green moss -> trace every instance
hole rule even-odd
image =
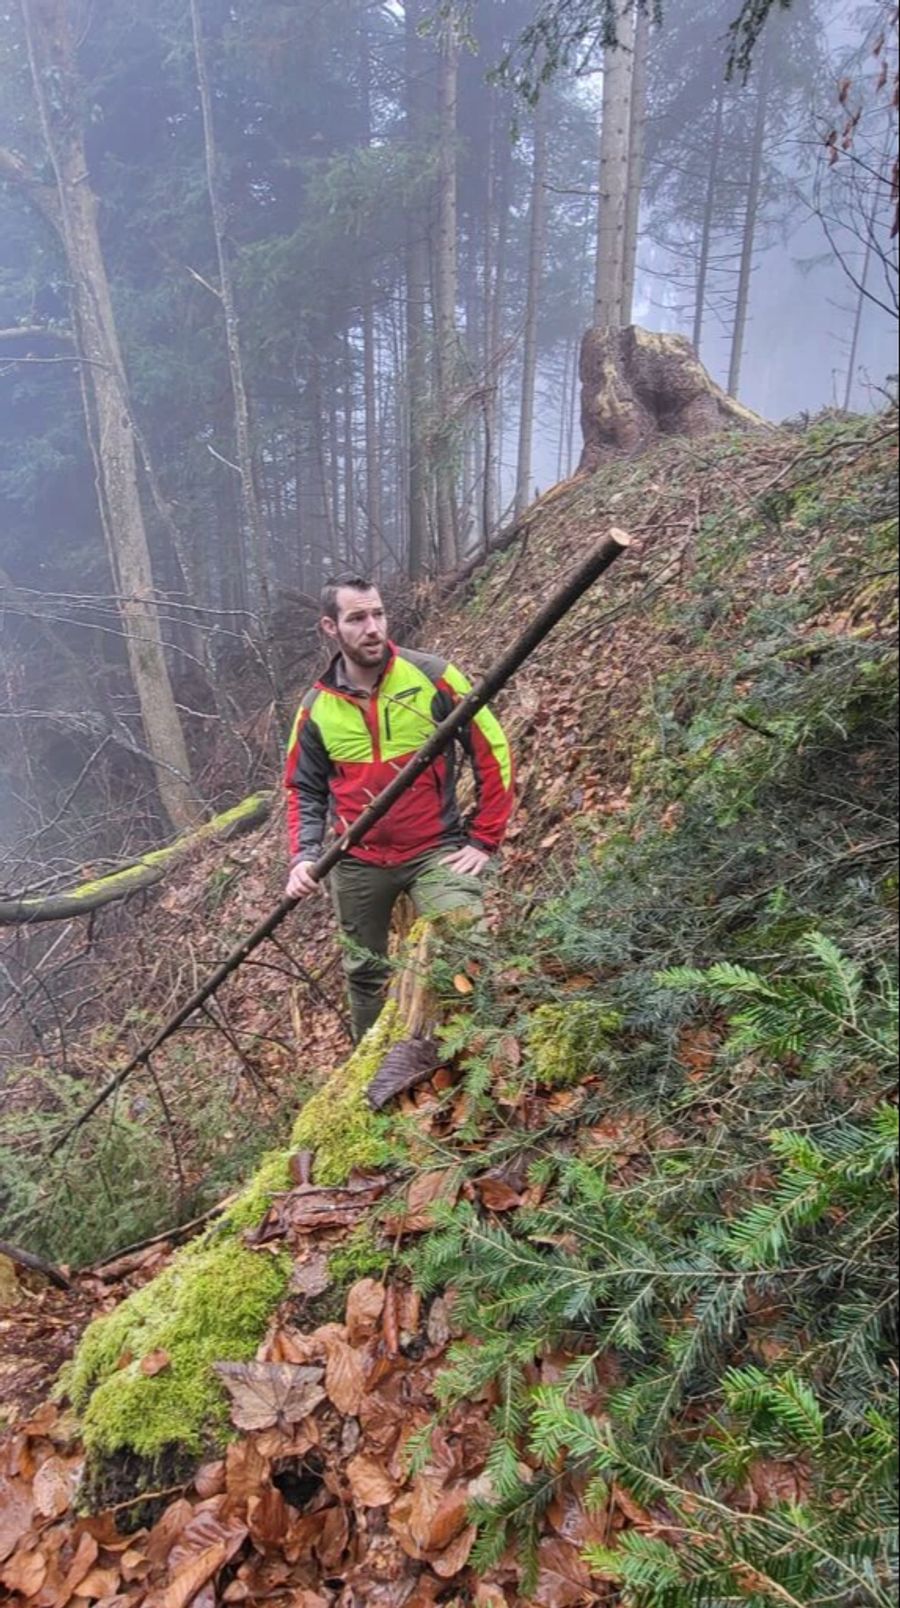
[[[344,1291],[362,1278],[380,1278],[390,1265],[392,1259],[389,1251],[378,1246],[374,1232],[369,1224],[363,1224],[356,1229],[345,1243],[329,1257],[328,1265],[330,1275],[335,1286]]]
[[[388,1004],[379,1021],[348,1061],[302,1109],[294,1128],[291,1142],[295,1151],[308,1150],[315,1152],[315,1176],[318,1183],[329,1186],[343,1184],[354,1170],[376,1170],[396,1162],[401,1154],[398,1142],[392,1135],[390,1118],[374,1114],[365,1097],[366,1091],[389,1050],[405,1037],[406,1027],[393,1001]]]
[[[528,1031],[528,1044],[533,1070],[538,1083],[547,1087],[564,1087],[578,1082],[593,1070],[599,1049],[621,1028],[623,1019],[621,1013],[597,1002],[584,1000],[561,1005],[544,1005],[531,1014]]]
[[[130,1297],[112,1313],[88,1328],[63,1383],[81,1417],[85,1447],[91,1457],[127,1450],[152,1459],[174,1444],[195,1453],[227,1431],[227,1411],[224,1395],[212,1367],[219,1360],[250,1360],[262,1339],[271,1314],[285,1291],[290,1265],[287,1258],[251,1253],[233,1238],[214,1245],[204,1241],[180,1253],[160,1276]],[[152,1378],[141,1371],[142,1359],[159,1350],[168,1353],[169,1364]]]

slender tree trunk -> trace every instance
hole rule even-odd
[[[622,327],[629,183],[631,168],[632,101],[635,24],[634,6],[630,4],[620,24],[618,46],[607,51],[604,76],[600,164],[600,191],[594,322],[598,328]]]
[[[485,402],[485,480],[483,540],[486,549],[498,528],[501,494],[501,384],[501,348],[507,272],[513,149],[511,140],[501,126],[499,137],[499,173],[495,189],[497,220],[496,256],[492,284],[485,273],[486,323],[485,367],[490,379]]]
[[[234,404],[237,467],[240,475],[244,516],[251,543],[257,584],[263,616],[267,621],[271,613],[271,564],[268,532],[261,508],[253,455],[250,410],[244,375],[239,326],[231,268],[226,241],[227,222],[215,135],[212,100],[199,0],[190,0],[195,60],[203,123],[207,183],[219,271],[219,293],[224,317],[229,371]]]
[[[544,91],[535,112],[528,282],[523,348],[523,366],[517,475],[514,514],[516,521],[522,517],[531,500],[532,484],[532,462],[538,346],[538,323],[541,280],[545,247],[547,215],[546,172],[547,142],[547,95]]]
[[[345,532],[348,555],[355,568],[358,562],[356,551],[355,464],[354,458],[355,446],[354,417],[354,376],[353,351],[349,326],[345,333],[344,358],[344,418],[343,447]]]
[[[632,323],[637,273],[637,259],[646,152],[648,85],[651,21],[649,9],[641,7],[637,13],[632,78],[630,152],[624,257],[624,269],[621,322],[626,327]]]
[[[194,826],[201,815],[192,791],[188,753],[173,694],[159,621],[149,547],[140,496],[135,434],[130,397],[98,228],[97,199],[90,184],[81,123],[81,86],[78,79],[70,10],[63,0],[21,0],[32,82],[56,189],[37,188],[31,196],[61,236],[71,277],[74,314],[87,433],[94,459],[98,502],[122,619],[130,670],[138,698],[149,755],[153,762],[161,801],[173,826],[179,830]]]
[[[725,97],[724,85],[717,93],[712,134],[696,292],[693,326],[693,346],[699,358],[701,353],[712,247],[712,240],[719,172],[721,163]]]
[[[458,562],[457,513],[456,509],[453,423],[455,378],[457,369],[458,233],[458,183],[457,164],[459,59],[461,46],[461,23],[456,4],[449,5],[441,29],[439,47],[438,102],[438,234],[435,265],[435,306],[437,343],[440,458],[437,477],[438,549],[439,566],[442,572],[452,571]]]
[[[428,487],[429,483],[427,346],[426,316],[428,287],[428,244],[426,223],[421,210],[410,208],[407,224],[406,262],[406,379],[409,453],[408,568],[412,580],[425,574],[429,553]],[[405,0],[406,136],[411,151],[420,151],[425,135],[421,88],[422,53],[418,32],[421,0]]]
[[[766,31],[759,76],[755,121],[749,173],[747,203],[743,237],[728,387],[729,394],[736,399],[739,393],[745,346],[762,180],[769,91],[772,73],[774,28],[771,23]]]

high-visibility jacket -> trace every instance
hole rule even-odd
[[[291,855],[296,860],[313,861],[321,854],[329,824],[341,833],[347,830],[472,688],[464,676],[445,659],[391,646],[382,677],[371,696],[350,687],[343,677],[341,655],[303,700],[292,731],[285,776]],[[401,864],[444,846],[455,847],[470,842],[490,852],[499,848],[509,823],[514,797],[513,761],[508,740],[497,718],[486,708],[460,733],[459,741],[474,770],[477,792],[475,812],[464,823],[457,798],[457,756],[455,744],[431,765],[352,852],[356,859],[379,865]]]

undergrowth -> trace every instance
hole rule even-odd
[[[655,685],[649,709],[656,735],[642,755],[636,805],[617,834],[504,940],[490,968],[479,968],[469,1020],[457,1015],[451,1045],[474,1074],[490,1161],[519,1171],[530,1191],[520,1211],[492,1219],[470,1198],[448,1211],[412,1260],[423,1292],[453,1288],[464,1333],[438,1386],[443,1407],[495,1393],[492,1499],[480,1501],[476,1570],[490,1570],[514,1542],[526,1562],[525,1593],[534,1588],[543,1521],[564,1480],[575,1478],[590,1508],[612,1513],[624,1490],[632,1519],[623,1534],[589,1550],[589,1565],[628,1608],[889,1604],[896,1601],[897,1066],[896,872],[897,703],[893,605],[883,577],[893,531],[861,503],[854,524],[809,553],[797,592],[741,609],[729,589],[758,533],[746,530],[718,584],[719,554],[701,547],[700,592],[712,590],[720,606],[718,652]],[[528,1098],[547,1083],[564,1087],[553,1120],[509,1122],[517,1083]],[[821,529],[822,509],[810,491],[799,511]],[[521,1050],[501,1075],[502,1046],[513,1038]],[[463,963],[449,955],[438,972],[441,984]],[[562,1076],[541,1072],[549,1050]],[[796,516],[798,498],[774,513]]]

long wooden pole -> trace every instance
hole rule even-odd
[[[388,813],[396,802],[450,745],[457,735],[508,683],[525,662],[601,576],[630,546],[630,537],[613,528],[543,608],[522,635],[479,684],[436,729],[428,741],[342,837],[321,856],[312,873],[316,881],[323,881]],[[207,980],[110,1081],[106,1084],[49,1150],[53,1156],[125,1082],[134,1070],[147,1065],[153,1056],[218,990],[264,941],[269,939],[301,901],[287,897],[229,955]]]

